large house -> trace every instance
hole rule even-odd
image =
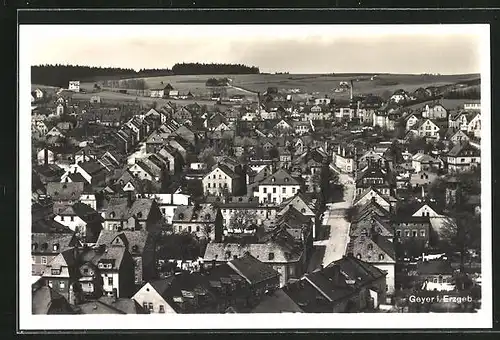
[[[223,220],[220,211],[211,204],[198,204],[200,205],[186,206],[180,206],[176,209],[172,220],[172,224],[174,233],[188,233],[196,235],[197,237],[211,240],[215,239],[216,228],[222,226]]]
[[[202,180],[203,188],[203,192],[209,195],[225,196],[238,194],[239,190],[240,176],[231,169],[225,164],[217,164],[209,173],[204,176]]]
[[[281,204],[285,200],[295,195],[299,192],[301,185],[299,181],[291,176],[286,170],[280,169],[263,180],[259,182],[253,195],[259,198],[259,203],[266,203]]]
[[[38,276],[42,274],[47,264],[51,262],[57,255],[67,250],[72,249],[78,245],[79,243],[74,233],[48,233],[32,233],[32,275]]]
[[[355,180],[356,182],[356,195],[360,195],[365,190],[371,187],[375,188],[381,193],[385,195],[391,195],[393,187],[393,180],[390,173],[378,162],[377,163],[369,161],[367,166],[358,173],[357,172]]]
[[[155,200],[140,198],[136,198],[131,193],[127,193],[127,197],[114,197],[109,200],[107,207],[104,212],[104,230],[113,231],[132,230],[130,231],[147,230],[156,230],[161,222],[162,218],[161,212]]]
[[[423,111],[422,112],[422,116],[423,118],[434,119],[446,119],[447,117],[447,111],[441,104],[435,103],[430,105],[426,105]]]
[[[447,164],[449,172],[462,172],[469,171],[480,164],[481,157],[481,153],[479,149],[473,146],[469,143],[462,143],[456,145],[448,152],[447,157]]]

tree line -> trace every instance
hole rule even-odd
[[[184,63],[180,64],[176,64],[170,69],[166,68],[158,69],[140,69],[139,71],[129,68],[103,67],[95,67],[75,65],[64,65],[60,64],[50,65],[42,65],[32,66],[31,71],[31,83],[59,87],[67,87],[70,80],[91,81],[97,81],[107,79],[117,79],[147,77],[175,75],[202,74],[259,74],[259,68],[246,66],[241,64],[211,64],[189,63]]]

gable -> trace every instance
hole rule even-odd
[[[381,196],[375,191],[372,188],[371,190],[365,193],[358,201],[353,204],[356,205],[364,205],[369,202],[370,202],[372,198],[375,198],[376,203],[377,203],[384,208],[388,208],[391,204]]]

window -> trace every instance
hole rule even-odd
[[[384,254],[379,254],[379,260],[383,260],[384,258]]]
[[[199,232],[200,231],[200,227],[198,226],[196,226],[196,232]]]
[[[144,310],[148,310],[148,303],[146,302],[144,302],[143,305]]]
[[[35,264],[36,263],[35,256],[32,256],[32,264]]]
[[[61,221],[64,221],[65,220],[65,216],[61,216]]]
[[[373,245],[371,243],[367,245],[368,250],[372,250],[373,249]]]
[[[164,306],[165,305],[160,305],[159,308],[159,313],[165,313]]]
[[[113,285],[113,277],[108,277],[108,285],[111,286]]]
[[[60,289],[64,289],[65,287],[65,282],[64,281],[60,281],[59,283],[59,287]]]
[[[60,275],[60,270],[58,269],[51,269],[51,275]]]
[[[420,230],[420,235],[421,237],[425,237],[425,230]]]
[[[210,188],[211,186],[210,182],[209,184],[208,182],[207,187]]]
[[[396,230],[396,236],[399,237],[401,236],[401,230]]]
[[[361,254],[358,253],[356,256],[358,259],[361,259]]]
[[[465,163],[465,159],[463,158],[461,158],[461,163]]]
[[[274,186],[273,190],[273,193],[276,193],[276,188]]]
[[[148,306],[150,311],[153,311],[153,303],[149,303]]]
[[[273,260],[274,258],[274,253],[269,253],[269,257],[268,258],[269,260]]]
[[[53,286],[53,284],[51,280],[48,281],[48,285],[51,289]]]
[[[83,270],[84,274],[88,274],[88,268],[84,268]]]
[[[263,193],[267,193],[267,188],[263,188]]]
[[[412,232],[412,237],[417,237],[417,232],[418,231],[414,230]]]
[[[422,216],[425,216],[425,212],[422,212]]]
[[[41,258],[41,264],[42,264],[46,265],[47,263],[47,257],[43,256]]]
[[[188,226],[188,232],[191,233],[192,231],[192,227],[190,226]]]
[[[292,189],[292,193],[295,194],[296,190],[296,189],[294,186]]]
[[[410,235],[410,231],[409,230],[405,230],[405,237],[409,237]]]
[[[74,216],[70,216],[70,221],[73,222],[74,222]]]
[[[301,210],[301,213],[305,213],[306,211],[305,207],[304,209],[303,207]]]

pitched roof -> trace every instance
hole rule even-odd
[[[197,206],[178,206],[175,211],[173,218],[173,222],[200,222],[205,223],[214,222],[217,214],[217,209],[210,204],[201,204]]]
[[[456,144],[448,153],[448,157],[459,157],[465,155],[480,156],[480,150],[472,146],[471,144],[467,143]]]
[[[287,171],[283,169],[279,169],[279,170],[269,176],[260,182],[259,185],[280,185],[278,186],[287,185],[300,185],[300,184],[297,179],[293,178]]]
[[[80,182],[71,182],[67,183],[53,182],[49,182],[46,187],[47,195],[55,200],[63,200],[61,201],[70,200],[78,200],[80,196],[84,191],[84,183]]]
[[[250,313],[304,313],[304,310],[301,309],[294,300],[291,299],[282,289],[278,289],[267,294],[263,295],[257,306]]]
[[[73,232],[71,233],[55,233],[47,232],[45,233],[32,233],[32,252],[37,253],[60,253],[72,248],[76,245],[76,240]]]
[[[240,257],[229,262],[228,265],[240,275],[246,279],[249,283],[253,285],[279,276],[279,273],[270,266],[258,260],[250,254],[247,254],[242,257]]]
[[[124,220],[128,220],[129,218],[134,216],[140,219],[146,219],[149,215],[153,205],[153,200],[145,198],[136,198],[129,207],[128,198],[124,197],[114,197],[110,199],[107,209],[105,213],[105,219]],[[114,214],[114,217],[111,217],[111,214]]]
[[[352,254],[356,256],[361,255],[361,259],[367,262],[372,263],[395,263],[395,252],[394,245],[388,238],[375,234],[371,237],[363,236],[352,238],[348,247],[352,252]],[[383,255],[383,258],[380,258],[380,255]]]
[[[36,314],[38,315],[42,314],[46,315],[50,313],[52,306],[56,305],[58,310],[57,314],[72,314],[71,311],[72,311],[66,299],[60,294],[48,286],[41,286],[32,293],[32,314]],[[63,305],[58,307],[57,303],[61,303]],[[63,310],[58,309],[62,306]]]
[[[125,241],[124,243],[128,250],[133,256],[137,254],[142,254],[144,251],[148,242],[152,237],[150,233],[145,230],[133,231],[122,231],[116,232],[114,231],[102,230],[97,240],[96,245],[105,245],[109,247],[114,240],[118,237]]]

